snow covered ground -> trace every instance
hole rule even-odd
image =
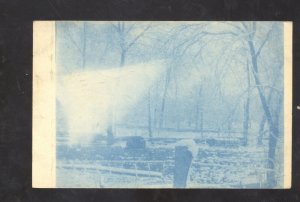
[[[174,147],[165,147],[153,144],[145,150],[130,151],[120,148],[117,155],[114,159],[106,157],[102,158],[106,154],[100,152],[109,152],[110,150],[103,150],[93,151],[99,156],[95,159],[89,159],[89,156],[84,157],[76,156],[72,159],[59,157],[57,160],[57,187],[75,187],[98,188],[104,187],[109,188],[173,188],[174,156]],[[243,188],[241,187],[249,188],[253,187],[258,188],[266,187],[266,165],[267,151],[261,147],[239,147],[235,148],[213,147],[201,143],[197,144],[198,150],[197,154],[192,162],[187,183],[187,187],[192,188]],[[80,152],[84,155],[84,149]],[[164,152],[165,156],[161,156]],[[116,152],[118,150],[111,150]]]

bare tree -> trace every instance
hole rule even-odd
[[[87,28],[86,22],[83,22],[83,27],[82,42],[83,40],[82,45],[82,68],[85,68],[86,64],[86,44],[87,36],[86,37],[87,30],[86,32]]]
[[[256,22],[252,22],[251,24],[242,23],[245,30],[249,33],[247,40],[251,60],[252,64],[252,72],[259,96],[265,116],[267,120],[269,127],[270,132],[269,137],[269,143],[268,162],[268,166],[269,170],[267,174],[267,180],[271,185],[275,185],[276,183],[274,171],[275,165],[275,154],[278,136],[279,135],[278,126],[274,121],[271,112],[270,107],[267,102],[266,96],[262,87],[262,82],[260,77],[259,70],[258,59],[260,55],[262,50],[269,39],[273,27],[270,28],[260,45],[256,48],[254,44],[254,37],[256,33]]]
[[[168,89],[170,82],[171,70],[173,69],[169,68],[168,68],[166,72],[165,77],[163,92],[162,101],[160,112],[159,127],[159,129],[162,129],[164,124],[165,105],[166,101],[166,100]]]
[[[135,29],[136,25],[132,23],[118,22],[117,23],[113,23],[111,24],[115,32],[117,33],[118,39],[117,39],[120,51],[120,62],[119,66],[122,67],[125,65],[126,60],[126,56],[128,52],[138,41],[151,27],[151,24],[148,25],[144,28],[137,34],[132,34],[132,33]]]
[[[151,24],[148,25],[138,33],[134,35],[133,31],[135,30],[135,24],[133,23],[118,22],[116,23],[111,23],[112,30],[116,35],[116,41],[119,48],[120,54],[120,59],[119,66],[120,68],[124,66],[126,62],[126,58],[127,54],[132,47],[138,43],[138,42],[141,38],[146,32],[148,30],[151,28]],[[108,144],[112,144],[114,141],[114,135],[116,118],[117,114],[113,106],[113,109],[109,109],[108,115],[109,114],[110,123],[107,129],[107,140]],[[119,85],[119,82],[121,78],[119,77],[117,81],[117,89]],[[115,97],[117,96],[113,96],[113,101],[115,104]]]
[[[149,138],[152,138],[153,137],[152,126],[153,128],[152,123],[152,114],[151,99],[151,90],[149,87],[148,94],[148,101],[147,105],[148,109],[148,128]]]
[[[244,106],[244,113],[243,130],[243,144],[246,145],[248,144],[249,128],[249,120],[250,112],[249,108],[250,102],[250,90],[248,90],[246,100]],[[247,88],[249,88],[251,84],[250,83],[250,71],[248,61],[247,59],[247,65],[246,69],[247,73]]]
[[[200,131],[202,136],[203,134],[203,105],[202,107],[203,103],[202,101],[203,99],[203,89],[202,84],[200,84],[198,94],[198,99],[196,99],[196,117],[195,121],[196,121],[195,127],[196,131]]]
[[[232,36],[234,40],[241,41],[248,50],[248,54],[245,58],[250,60],[250,64],[248,65],[246,70],[247,74],[248,86],[250,86],[249,72],[251,73],[254,79],[254,85],[257,90],[264,115],[268,124],[269,128],[269,141],[268,164],[268,168],[269,170],[267,175],[268,181],[271,185],[276,184],[274,173],[275,152],[279,133],[278,126],[275,121],[276,117],[272,115],[271,111],[271,107],[268,103],[264,89],[264,79],[260,71],[261,67],[259,61],[261,53],[270,38],[271,33],[273,32],[274,24],[268,29],[264,36],[260,34],[259,38],[263,40],[256,40],[257,29],[256,31],[257,23],[255,22],[243,22],[238,24],[236,23],[222,23],[226,25],[228,29],[221,31],[216,31],[202,30],[198,32],[199,36],[222,37],[227,36]],[[249,107],[250,99],[248,94],[245,101],[244,110],[244,122],[243,126],[244,132],[244,137],[248,136],[249,112]],[[272,86],[269,87],[273,88]],[[249,91],[250,89],[246,90]]]

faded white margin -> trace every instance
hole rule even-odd
[[[292,32],[293,22],[284,22],[284,188],[287,189],[291,188],[292,164],[292,40]]]
[[[56,186],[56,140],[56,121],[55,92],[56,87],[55,68],[55,21],[34,21],[33,24],[33,94],[32,129],[32,187],[37,188],[55,188]]]

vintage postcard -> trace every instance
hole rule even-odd
[[[43,188],[47,187],[60,188],[239,188],[291,188],[292,87],[292,22],[226,21],[179,21],[175,22],[161,21],[119,21],[98,22],[94,21],[36,21],[33,25],[34,30],[33,59],[33,143],[32,186]]]

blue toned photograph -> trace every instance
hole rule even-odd
[[[56,23],[56,146],[56,187],[61,188],[254,188],[284,188],[284,104],[284,84],[283,80],[284,66],[284,53],[283,22],[227,22],[223,21],[197,22],[146,22],[116,21],[106,22],[62,21]]]

